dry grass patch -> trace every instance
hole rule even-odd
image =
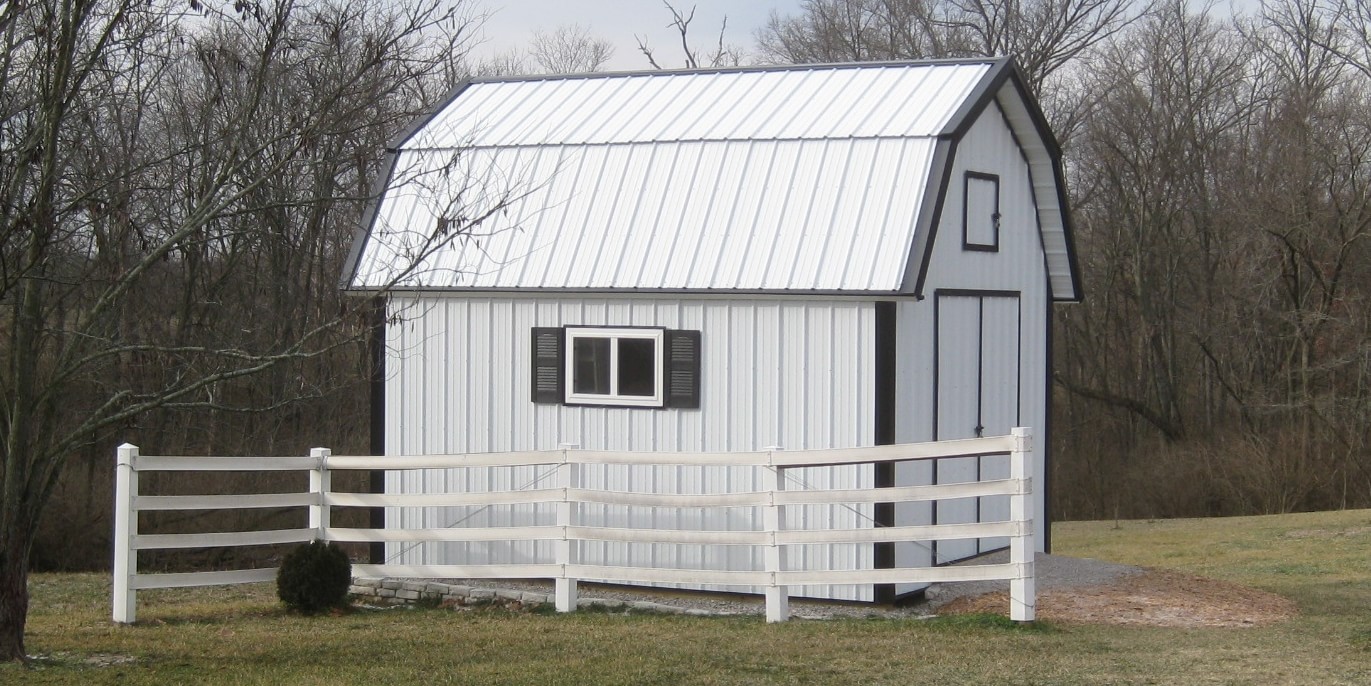
[[[1111,584],[1039,593],[1037,600],[1037,614],[1040,619],[1065,624],[1101,624],[1182,628],[1264,626],[1293,617],[1299,610],[1294,602],[1276,594],[1232,583],[1181,573],[1162,570],[1150,570],[1143,574],[1130,576]],[[1009,600],[1007,592],[996,592],[971,598],[958,599],[940,608],[939,613],[1004,613]]]

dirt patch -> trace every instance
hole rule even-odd
[[[1204,627],[1251,627],[1271,624],[1294,616],[1298,610],[1293,602],[1278,595],[1231,583],[1168,571],[1149,570],[1108,584],[1051,590],[1037,594],[1037,615],[1039,619],[1063,623],[1079,623],[1191,628]],[[959,598],[939,608],[939,614],[968,613],[1008,613],[1008,592],[998,591],[973,597]]]

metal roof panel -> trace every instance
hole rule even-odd
[[[827,65],[759,70],[589,75],[473,82],[401,148],[635,143],[674,140],[805,139],[862,136],[928,136],[938,134],[974,84],[990,70],[993,61],[908,63],[899,65]],[[892,94],[901,94],[901,102],[918,93],[916,118],[908,110],[889,112]]]
[[[932,139],[858,139],[854,140],[722,141],[531,148],[496,148],[462,156],[463,174],[443,174],[444,156],[435,151],[404,151],[397,166],[424,184],[391,189],[379,207],[371,244],[358,268],[355,286],[379,285],[399,277],[389,267],[420,256],[415,272],[398,280],[402,288],[665,289],[732,290],[897,290],[905,259],[891,244],[905,245],[919,205],[921,177],[901,175],[900,168],[921,169],[932,146]],[[441,249],[426,250],[440,217],[453,211],[445,200],[461,194],[467,216],[476,210],[467,202],[507,203],[476,228]],[[840,189],[870,186],[872,198],[903,196],[877,214],[868,203],[847,198]],[[515,192],[502,196],[490,190],[509,183],[512,174],[523,174]]]

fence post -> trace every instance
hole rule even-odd
[[[1015,427],[1012,431],[1014,446],[1011,456],[1011,478],[1017,482],[1016,493],[1010,497],[1010,518],[1022,528],[1021,533],[1011,538],[1010,560],[1018,569],[1010,584],[1011,619],[1015,621],[1033,621],[1035,617],[1036,595],[1035,572],[1035,527],[1032,477],[1034,469],[1032,432],[1031,428]]]
[[[765,592],[766,608],[766,621],[770,623],[787,621],[789,617],[788,587],[777,583],[777,573],[785,571],[786,556],[784,547],[777,544],[777,533],[784,528],[784,506],[776,503],[776,493],[785,489],[784,467],[775,463],[775,452],[780,448],[768,448],[769,454],[768,458],[769,466],[763,470],[763,488],[769,494],[769,503],[763,510],[763,526],[770,536],[770,542],[764,552],[764,568],[771,578]]]
[[[331,475],[328,469],[327,461],[331,454],[331,448],[312,448],[310,454],[315,460],[315,465],[310,471],[310,492],[313,497],[312,503],[309,507],[309,521],[308,526],[315,531],[314,539],[327,542],[328,530],[331,525],[331,508],[326,502],[326,496],[331,489]]]
[[[562,530],[560,539],[554,541],[555,562],[560,568],[560,573],[555,582],[555,607],[558,612],[571,612],[576,610],[578,603],[577,579],[567,575],[567,566],[573,563],[572,554],[573,542],[568,535],[568,527],[573,526],[574,504],[570,497],[569,491],[576,486],[577,466],[569,460],[569,446],[562,449],[562,461],[557,467],[557,488],[562,489],[562,497],[556,506],[556,525]]]
[[[138,527],[135,502],[138,491],[138,478],[135,464],[139,454],[139,447],[127,443],[117,447],[114,549],[113,574],[113,622],[127,624],[136,622],[136,590],[132,584],[137,571],[137,553],[133,546]]]

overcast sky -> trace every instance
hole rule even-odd
[[[651,67],[638,50],[635,35],[645,38],[664,68],[684,67],[678,35],[667,27],[672,17],[661,0],[476,0],[490,16],[484,24],[485,43],[476,50],[478,56],[485,56],[523,47],[535,30],[553,31],[560,25],[581,24],[593,34],[611,42],[615,47],[614,57],[605,68],[613,70],[646,69]],[[684,13],[696,6],[695,20],[691,25],[692,43],[703,50],[715,44],[721,21],[727,16],[726,41],[750,51],[754,43],[753,32],[764,24],[773,8],[784,14],[795,14],[801,0],[673,0],[672,4]]]

